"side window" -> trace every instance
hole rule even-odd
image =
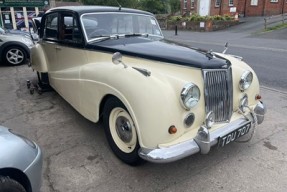
[[[77,17],[72,14],[63,14],[61,18],[63,18],[60,20],[62,20],[60,28],[60,40],[65,42],[76,43],[82,43],[83,41],[79,24],[78,23],[76,18]]]
[[[44,39],[48,39],[57,40],[58,30],[58,15],[57,13],[54,13],[50,14],[46,16],[45,25],[44,33],[43,37]]]

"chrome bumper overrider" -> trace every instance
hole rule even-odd
[[[256,124],[260,124],[264,119],[264,114],[266,113],[266,109],[265,105],[260,101],[255,107],[253,111],[241,118],[231,123],[227,124],[227,125],[212,132],[210,132],[205,126],[201,126],[195,138],[172,146],[153,149],[140,148],[139,152],[139,156],[144,159],[151,162],[158,163],[166,163],[175,161],[186,157],[199,152],[203,154],[207,154],[210,150],[211,147],[217,144],[219,137],[224,136],[251,121],[251,126],[250,133],[254,132]],[[249,134],[249,137],[252,137],[253,134]]]

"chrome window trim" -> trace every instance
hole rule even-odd
[[[96,40],[100,39],[103,37],[96,38],[89,40],[88,39],[88,38],[84,25],[82,17],[88,15],[103,14],[118,14],[133,15],[137,15],[153,18],[155,21],[157,25],[161,35],[157,35],[149,34],[150,36],[159,37],[163,38],[164,37],[159,24],[157,20],[154,16],[150,15],[136,13],[120,12],[94,12],[90,13],[86,13],[81,15],[80,17],[80,21],[82,29],[83,30],[85,39],[86,39],[87,43],[92,42]],[[112,34],[111,36],[113,36]]]

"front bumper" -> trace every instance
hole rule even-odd
[[[139,151],[139,156],[144,159],[151,162],[158,163],[167,163],[175,161],[181,159],[199,152],[203,154],[207,154],[210,150],[210,148],[218,143],[219,137],[224,136],[251,121],[251,128],[248,135],[242,137],[249,137],[248,140],[252,138],[256,125],[262,123],[264,119],[264,115],[266,112],[266,106],[260,101],[251,112],[247,115],[245,115],[241,118],[231,123],[227,124],[227,125],[212,132],[210,132],[205,126],[201,126],[195,138],[172,146],[168,147],[152,149],[142,148]]]
[[[39,146],[35,143],[34,143],[36,146],[37,154],[34,160],[24,171],[24,172],[27,176],[29,179],[31,186],[33,192],[35,191],[36,192],[40,191],[42,179],[42,172],[43,156],[42,152]]]

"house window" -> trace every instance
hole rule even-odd
[[[191,0],[191,8],[194,8],[195,0]]]
[[[215,0],[215,7],[220,7],[221,1],[222,0]]]
[[[183,3],[183,9],[186,9],[187,7],[187,0],[184,0]]]
[[[275,3],[279,2],[277,1],[279,0],[270,0],[270,2]]]
[[[234,5],[234,1],[233,0],[229,0],[229,6],[233,6]]]
[[[258,4],[258,0],[251,0],[251,6],[257,6]]]

